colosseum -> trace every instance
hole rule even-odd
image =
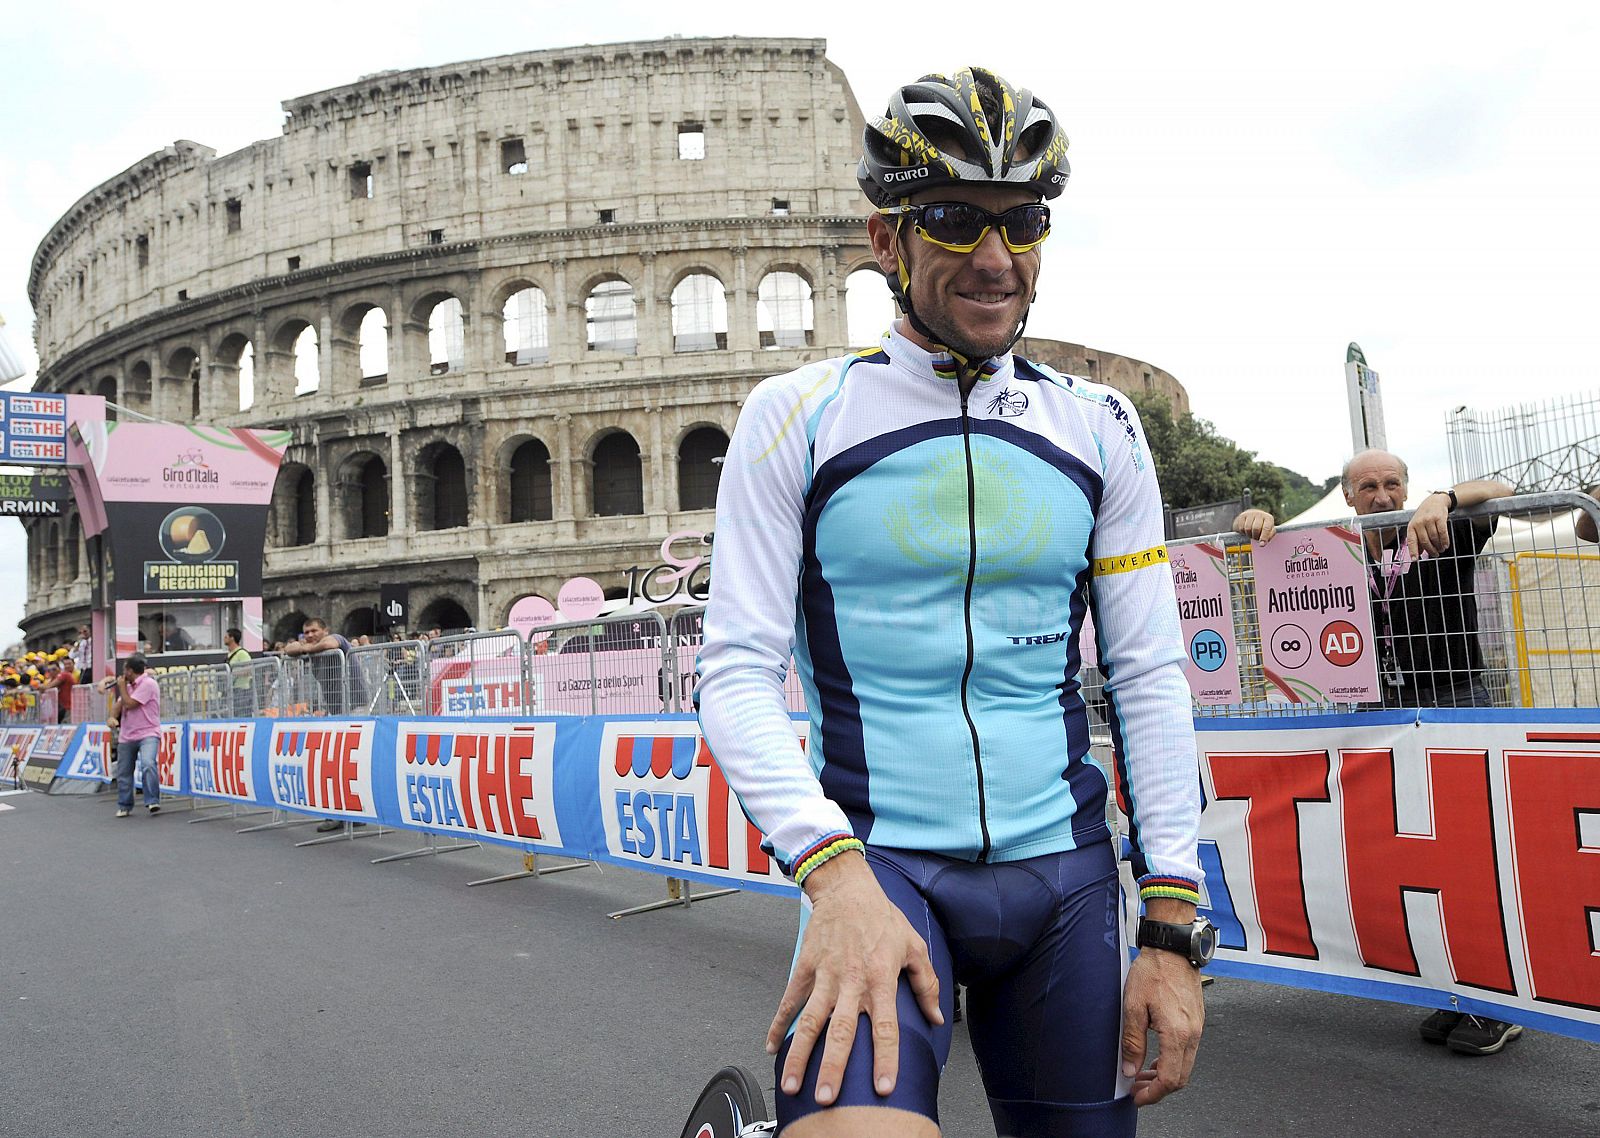
[[[269,639],[291,636],[307,613],[350,635],[372,631],[380,583],[408,583],[417,626],[502,626],[514,601],[586,575],[621,596],[627,567],[655,563],[665,534],[710,528],[720,460],[744,396],[759,379],[850,347],[846,298],[854,288],[891,311],[864,234],[865,203],[852,177],[864,120],[848,83],[817,39],[679,39],[533,52],[379,75],[285,102],[283,134],[226,155],[184,140],[157,151],[83,195],[42,239],[28,281],[40,364],[36,390],[104,395],[122,415],[293,430],[269,518],[263,629]],[[61,643],[89,611],[88,569],[77,519],[28,519],[29,585],[24,631],[31,646]],[[1079,345],[1029,338],[1027,355],[1130,391],[1159,391],[1187,411],[1184,389],[1160,368]]]

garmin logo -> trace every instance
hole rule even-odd
[[[884,181],[888,183],[902,183],[926,178],[930,176],[930,171],[926,166],[914,169],[890,171],[884,175]]]

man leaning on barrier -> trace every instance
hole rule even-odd
[[[1386,707],[1482,707],[1497,702],[1483,685],[1474,579],[1476,558],[1496,529],[1497,516],[1469,520],[1453,515],[1454,511],[1512,495],[1512,488],[1495,480],[1474,480],[1430,493],[1418,506],[1407,526],[1363,527]],[[1408,496],[1408,471],[1402,459],[1384,450],[1366,450],[1347,461],[1340,477],[1345,499],[1358,516],[1403,510]],[[1465,1054],[1485,1055],[1496,1053],[1523,1032],[1521,1026],[1452,1011],[1438,1011],[1428,1016],[1419,1027],[1423,1039]],[[1270,513],[1252,508],[1235,517],[1233,529],[1257,542],[1269,541],[1277,530]]]
[[[779,1123],[792,1135],[936,1135],[938,1082],[950,1045],[955,983],[967,986],[967,1023],[999,1134],[1131,1136],[1141,1107],[1185,1086],[1195,1058],[1204,1014],[1199,971],[1215,943],[1209,924],[1197,919],[1199,784],[1190,703],[1155,470],[1135,410],[1113,390],[1012,355],[1035,293],[1052,200],[1067,183],[1066,137],[1048,105],[989,71],[971,68],[902,86],[867,128],[857,180],[875,207],[866,229],[902,315],[874,348],[764,380],[744,404],[717,491],[717,581],[707,611],[696,698],[706,739],[774,856],[804,894],[797,958],[767,1038],[776,1063]],[[1129,790],[1131,859],[1146,908],[1137,960],[1127,961],[1116,856],[1106,818],[1107,778],[1092,758],[1077,646],[1086,608],[1093,607],[1121,778]],[[812,725],[802,752],[783,690],[791,651],[798,663]],[[1159,1059],[1145,1069],[1148,1031],[1159,1036]]]

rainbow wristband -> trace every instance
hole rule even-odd
[[[842,854],[852,850],[864,852],[864,842],[852,836],[841,836],[830,839],[820,846],[814,847],[797,863],[794,875],[795,884],[800,887],[808,875],[826,862]]]
[[[1143,903],[1158,898],[1165,898],[1183,901],[1198,905],[1200,900],[1196,882],[1181,878],[1158,876],[1149,876],[1140,880],[1140,898]]]

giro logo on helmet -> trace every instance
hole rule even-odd
[[[884,181],[889,183],[910,181],[920,179],[924,179],[930,176],[930,171],[926,166],[914,169],[890,171],[884,174]]]

